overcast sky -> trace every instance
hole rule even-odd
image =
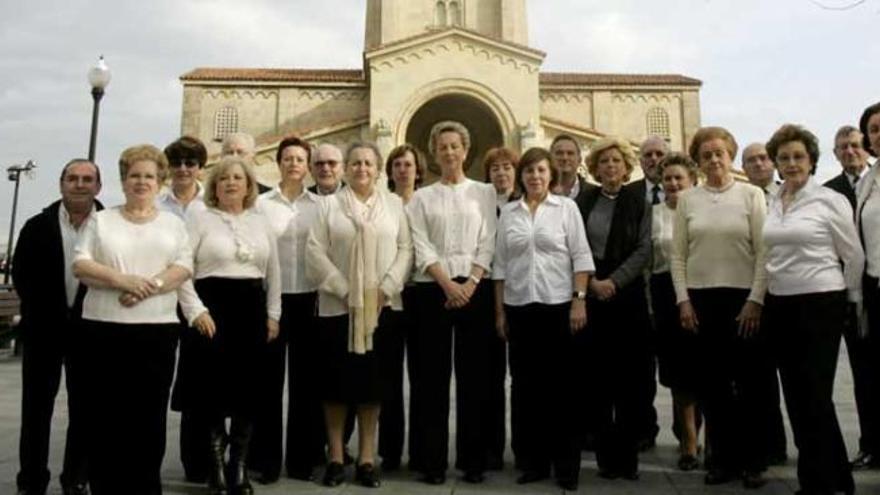
[[[143,142],[164,146],[179,135],[182,88],[177,77],[195,67],[361,68],[362,59],[365,0],[307,0],[285,1],[251,0],[153,0],[139,3],[103,0],[38,0],[18,3],[0,18],[0,168],[34,159],[39,164],[34,179],[22,181],[18,225],[56,197],[59,168],[71,157],[86,156],[92,103],[85,74],[100,53],[105,56],[113,77],[102,102],[97,157],[106,177],[103,199],[110,204],[121,202],[115,162],[124,147]],[[855,123],[866,105],[880,100],[880,43],[876,35],[880,18],[880,0],[867,0],[849,10],[829,10],[851,4],[857,0],[820,0],[826,9],[810,0],[616,0],[531,0],[528,4],[530,45],[547,53],[543,71],[678,73],[702,79],[702,123],[728,127],[742,144],[766,140],[783,122],[801,123],[818,134],[822,145],[819,174],[826,179],[839,171],[830,149],[834,131],[842,124]],[[0,180],[0,244],[5,244],[12,201],[12,182]]]

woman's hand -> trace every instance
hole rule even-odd
[[[680,323],[682,328],[688,331],[695,333],[698,331],[699,322],[698,321],[697,316],[690,301],[684,301],[678,304],[679,308]]]
[[[136,275],[122,274],[118,274],[115,286],[123,292],[127,292],[132,294],[141,300],[156,294],[159,292],[159,288],[153,279]]]
[[[475,289],[475,284],[470,279],[464,283],[460,284],[454,281],[450,281],[443,289],[447,299],[445,306],[448,309],[456,309],[461,308],[467,305]]]
[[[272,342],[278,337],[280,330],[279,322],[271,318],[267,318],[267,342]]]
[[[573,335],[578,333],[586,326],[587,320],[586,301],[582,299],[574,299],[571,304],[570,317],[570,324],[571,332]]]
[[[506,318],[506,313],[504,309],[500,309],[495,311],[495,326],[496,332],[498,336],[502,341],[507,342],[509,334],[509,330]]]
[[[612,280],[598,280],[594,278],[589,281],[589,290],[601,301],[607,301],[614,297],[616,293],[616,286]]]
[[[749,338],[753,336],[759,331],[762,311],[762,306],[754,301],[746,301],[736,320],[739,324],[739,336],[745,338]]]
[[[216,325],[209,313],[210,312],[205,311],[198,316],[193,322],[192,326],[198,330],[200,334],[210,339],[213,338],[216,332]]]
[[[119,296],[118,300],[121,305],[127,308],[133,307],[138,304],[142,300],[134,294],[128,292],[124,292]]]
[[[377,296],[377,316],[381,314],[388,300],[388,299],[384,292],[380,289]]]

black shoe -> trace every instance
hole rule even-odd
[[[717,485],[726,483],[733,480],[735,477],[732,473],[726,470],[718,468],[711,468],[707,473],[704,478],[704,484],[709,485]]]
[[[431,485],[440,485],[446,483],[446,477],[445,473],[426,473],[419,479],[424,483]]]
[[[401,466],[401,461],[399,457],[390,457],[388,458],[383,458],[381,467],[383,472],[393,472],[399,470]]]
[[[322,482],[324,486],[335,487],[343,483],[345,478],[344,465],[337,462],[329,462],[326,467]]]
[[[698,459],[694,456],[689,454],[682,454],[679,458],[677,464],[678,469],[682,471],[691,471],[699,468],[699,463]]]
[[[640,440],[637,444],[637,448],[638,452],[645,452],[652,449],[656,446],[656,439],[653,437],[648,437]]]
[[[63,495],[89,495],[88,487],[86,483],[76,483],[72,484],[62,486],[62,491]]]
[[[603,469],[599,468],[598,476],[604,479],[611,480],[616,479],[620,477],[620,473],[612,469]]]
[[[549,478],[549,473],[540,471],[526,471],[516,479],[516,484],[527,484],[540,481]]]
[[[875,469],[880,467],[880,458],[878,458],[872,454],[860,451],[856,457],[851,463],[852,470],[860,470]]]
[[[281,473],[275,472],[261,472],[257,478],[256,477],[257,482],[263,485],[268,485],[276,483],[279,479]]]
[[[749,471],[743,472],[743,484],[744,488],[749,489],[757,489],[763,487],[767,482],[761,472]]]
[[[230,443],[230,451],[227,478],[228,491],[229,495],[253,495],[253,489],[249,479],[248,472],[246,468],[248,456],[250,440],[252,436],[253,427],[250,422],[234,416],[231,422]]]
[[[221,424],[212,427],[210,431],[209,442],[209,472],[206,477],[206,482],[210,495],[228,495],[228,489],[225,470],[225,427]]]
[[[485,479],[484,473],[481,471],[466,471],[462,478],[465,482],[473,484],[477,484],[482,483]]]
[[[567,478],[559,478],[556,482],[559,487],[566,491],[578,491],[578,479]]]
[[[378,488],[381,484],[378,474],[371,463],[367,463],[358,465],[356,469],[355,480],[362,486],[370,488]]]

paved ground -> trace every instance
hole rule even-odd
[[[716,487],[705,487],[702,482],[703,472],[682,473],[675,470],[676,451],[671,433],[670,398],[668,391],[661,387],[656,403],[660,417],[662,432],[656,449],[641,456],[641,478],[638,482],[622,481],[607,482],[596,476],[596,464],[592,454],[583,454],[580,493],[625,494],[698,494],[707,493],[728,494],[744,492],[740,484],[733,483]],[[503,472],[490,474],[483,485],[469,485],[452,477],[444,486],[434,487],[418,483],[414,474],[405,471],[383,477],[383,485],[378,491],[348,484],[332,490],[316,484],[283,479],[272,486],[256,486],[257,494],[383,494],[501,494],[512,493],[559,494],[563,492],[550,481],[524,486],[514,484],[515,474],[511,467],[512,460],[508,449],[507,467]],[[15,494],[14,478],[18,467],[17,445],[20,408],[20,360],[0,351],[0,495]],[[852,382],[844,350],[841,356],[835,400],[849,450],[853,453],[857,444],[858,428],[852,394]],[[172,412],[169,416],[168,447],[163,470],[166,494],[200,494],[206,492],[201,486],[185,483],[178,459],[177,442],[179,416]],[[61,494],[57,481],[63,449],[63,434],[67,419],[63,387],[57,401],[53,432],[50,467],[55,477],[50,494]],[[771,469],[768,473],[769,483],[754,494],[788,494],[797,489],[794,459],[788,465]],[[880,471],[855,474],[859,494],[880,494]],[[793,458],[796,454],[789,434],[789,452]]]

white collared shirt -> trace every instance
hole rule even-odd
[[[572,300],[574,272],[594,272],[595,268],[591,251],[587,239],[583,220],[575,202],[569,198],[557,195],[549,194],[537,208],[533,217],[523,199],[503,206],[499,222],[492,276],[494,280],[504,280],[504,304],[519,306],[531,303],[561,304]]]
[[[651,235],[653,254],[651,273],[656,274],[670,272],[670,267],[669,259],[672,250],[673,236],[673,226],[675,218],[675,209],[670,208],[667,203],[663,202],[652,207],[652,212]]]
[[[80,234],[91,216],[95,213],[96,209],[94,204],[89,214],[78,228],[73,225],[70,220],[70,216],[63,203],[59,204],[59,220],[62,243],[64,267],[65,289],[68,308],[72,308],[74,304],[80,281],[74,276],[72,267],[74,254],[74,250]]]
[[[317,289],[314,283],[308,280],[305,273],[305,249],[309,231],[318,219],[322,197],[305,189],[297,198],[290,202],[278,187],[260,195],[256,206],[266,217],[277,239],[278,253],[281,269],[282,294],[297,294],[313,292]]]
[[[473,264],[483,268],[488,276],[494,254],[496,226],[496,193],[493,185],[477,182],[467,178],[457,184],[444,184],[439,181],[416,191],[406,208],[411,228],[417,269],[413,279],[417,282],[432,282],[435,280],[426,272],[429,266],[438,263],[450,278],[469,277]]]
[[[850,301],[857,302],[861,300],[861,277],[864,265],[864,256],[853,220],[852,208],[844,196],[817,183],[811,178],[796,195],[784,213],[780,191],[773,199],[763,229],[769,292],[775,295],[791,295],[842,290],[848,288]],[[842,271],[840,264],[842,260],[844,266]]]
[[[172,213],[185,221],[188,214],[205,211],[208,208],[204,202],[204,190],[201,184],[197,183],[197,194],[188,204],[184,205],[178,200],[170,186],[165,186],[156,199],[156,206],[160,209]]]
[[[880,175],[873,175],[873,184],[862,183],[863,186],[870,187],[870,190],[860,204],[859,219],[859,223],[864,242],[864,248],[866,259],[866,273],[872,277],[876,278],[880,278]]]
[[[654,189],[656,186],[659,200],[659,203],[656,204],[661,204],[665,202],[665,192],[661,184],[656,184],[654,183],[646,177],[645,179],[645,198],[648,205],[653,205],[653,199]]]

